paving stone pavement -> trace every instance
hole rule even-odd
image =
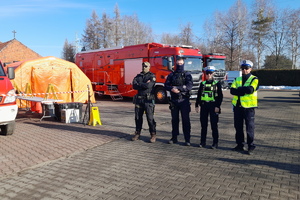
[[[219,149],[198,148],[200,131],[199,114],[195,113],[193,104],[191,113],[192,131],[192,146],[188,147],[183,145],[183,136],[180,135],[178,144],[169,145],[170,133],[171,126],[168,105],[156,105],[155,118],[157,122],[158,138],[156,143],[148,143],[150,137],[146,123],[140,140],[135,142],[130,141],[134,128],[133,104],[128,99],[121,102],[113,102],[107,99],[98,101],[95,105],[99,107],[103,126],[84,126],[80,124],[64,124],[50,119],[39,122],[38,118],[19,115],[17,122],[17,130],[14,135],[7,137],[0,137],[0,178],[0,199],[31,199],[82,199],[86,200],[101,199],[162,199],[217,199],[221,200],[234,199],[248,199],[252,200],[261,199],[300,199],[300,136],[299,132],[300,118],[300,99],[297,92],[289,91],[267,91],[261,90],[259,94],[259,107],[256,111],[256,140],[257,148],[254,155],[230,151],[235,145],[234,139],[233,116],[229,91],[224,91],[224,100],[219,124],[220,140]],[[211,132],[209,131],[207,144],[211,143]]]

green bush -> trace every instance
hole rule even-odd
[[[264,69],[260,70],[253,70],[251,73],[259,78],[259,85],[270,86],[283,86],[281,85],[288,86],[300,86],[300,70],[283,70]]]

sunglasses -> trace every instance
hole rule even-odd
[[[247,66],[243,66],[242,65],[241,70],[249,70],[251,68]]]
[[[213,74],[213,72],[207,71],[206,70],[206,75]]]

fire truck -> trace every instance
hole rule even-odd
[[[215,80],[221,81],[220,82],[223,88],[226,88],[227,86],[227,74],[225,66],[225,61],[226,57],[225,54],[219,53],[211,53],[203,55],[203,69],[207,66],[214,66],[216,69],[214,76]],[[206,80],[205,76],[207,76],[203,72],[202,81]]]
[[[201,81],[202,71],[202,55],[199,49],[184,45],[180,46],[176,46],[156,43],[148,43],[136,45],[87,51],[83,51],[76,54],[75,61],[76,65],[88,76],[92,83],[94,91],[103,95],[110,95],[114,101],[123,97],[123,96],[132,97],[138,92],[133,89],[132,82],[134,77],[141,72],[143,62],[148,61],[151,65],[151,71],[156,75],[155,94],[156,103],[166,103],[168,95],[164,88],[164,84],[167,77],[172,71],[178,57],[183,57],[185,60],[185,70],[190,72],[193,78],[193,86],[191,94],[191,98],[196,98],[198,89]]]
[[[7,71],[8,77],[1,62],[0,63],[0,130],[1,128],[0,134],[3,135],[9,135],[13,134],[15,127],[15,119],[18,111],[18,107],[16,103],[16,98],[15,91],[10,80],[10,79],[14,79],[14,69],[12,68],[8,68]]]

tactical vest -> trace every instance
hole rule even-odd
[[[257,102],[257,91],[256,89],[258,85],[256,84],[254,85],[252,85],[254,89],[254,92],[251,94],[245,94],[244,96],[240,96],[240,102],[242,107],[247,108],[253,108],[257,107],[258,103]],[[242,86],[246,86],[251,86],[253,80],[257,78],[256,76],[251,75],[244,84],[245,85],[242,85],[242,77],[237,77],[235,81],[232,83],[231,87],[233,88],[237,88]],[[235,107],[237,103],[239,97],[235,95],[234,95],[232,101],[232,103]]]
[[[172,81],[171,82],[172,86],[181,86],[185,85],[185,73],[175,73],[177,72],[173,73]]]
[[[207,81],[203,81],[203,91],[202,89],[200,100],[203,101],[210,102],[214,102],[215,100],[216,95],[217,97],[217,83],[219,82],[214,80],[211,84],[207,84]]]

